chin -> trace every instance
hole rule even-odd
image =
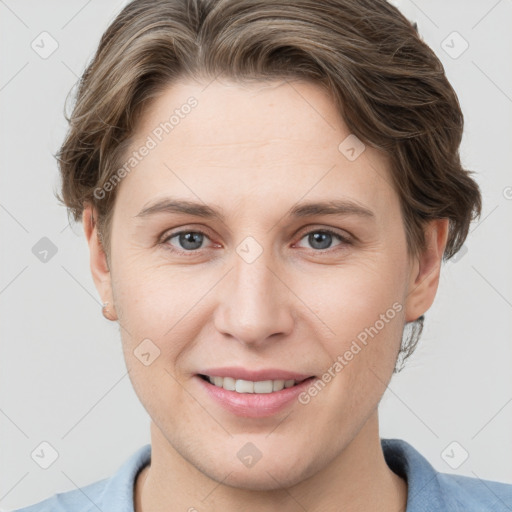
[[[209,451],[212,455],[206,459],[198,460],[197,453],[188,461],[206,476],[229,487],[254,491],[271,491],[291,487],[309,478],[322,468],[322,463],[326,461],[318,457],[318,453],[302,448],[303,443],[297,442],[286,447],[278,443],[264,445],[256,439],[254,443],[261,447],[261,458],[249,460],[245,465],[243,461],[245,454],[252,453],[251,436],[247,436],[242,443],[236,442],[237,450],[215,451],[215,447],[210,447]]]
[[[212,473],[208,474],[209,477],[229,487],[251,491],[268,491],[281,490],[295,485],[299,483],[307,477],[302,470],[292,463],[285,465],[280,464],[277,468],[275,461],[265,464],[260,460],[258,467],[248,468],[241,468],[236,466],[231,469],[231,473],[226,478],[226,474],[219,474],[217,467]]]

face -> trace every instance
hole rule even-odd
[[[336,112],[330,97],[315,84],[277,82],[246,85],[216,80],[208,86],[191,81],[173,84],[146,110],[133,140],[132,151],[145,153],[119,184],[111,228],[111,268],[99,288],[113,303],[120,323],[124,355],[133,385],[168,453],[178,454],[210,478],[238,487],[262,489],[298,482],[327,466],[357,437],[375,410],[394,369],[404,323],[421,314],[421,300],[412,292],[420,266],[409,259],[398,197],[392,186],[386,155],[372,148],[360,146]],[[233,383],[238,391],[249,391],[250,381],[262,382],[253,394],[229,390]],[[172,128],[162,125],[177,110]],[[283,380],[304,381],[283,389]],[[213,376],[222,389],[199,375]]]

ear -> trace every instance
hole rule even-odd
[[[449,219],[435,219],[427,224],[425,231],[425,249],[414,260],[411,266],[408,290],[406,299],[405,318],[405,322],[411,322],[416,320],[430,308],[434,300],[438,288],[442,259],[447,241],[449,226]]]
[[[89,204],[85,206],[82,216],[82,222],[90,253],[90,268],[95,285],[103,303],[108,302],[108,306],[105,308],[108,312],[108,319],[115,321],[118,319],[115,309],[112,290],[111,275],[108,265],[107,258],[98,234],[97,225],[97,213],[93,206]],[[102,313],[106,316],[105,309]]]

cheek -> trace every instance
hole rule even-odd
[[[199,323],[192,321],[201,309],[200,300],[207,283],[203,283],[200,276],[195,276],[192,280],[177,269],[169,266],[147,268],[133,260],[120,263],[117,267],[113,282],[114,298],[118,313],[127,364],[131,366],[134,356],[133,352],[143,340],[149,340],[157,346],[161,356],[154,361],[157,366],[164,360],[173,361],[195,334],[194,330]],[[152,344],[146,341],[150,348]]]
[[[406,275],[404,255],[385,256],[386,251],[380,251],[371,258],[345,268],[330,269],[326,274],[309,281],[299,280],[296,289],[315,314],[313,332],[325,333],[319,340],[326,355],[324,374],[335,397],[329,393],[329,398],[340,403],[358,404],[358,400],[377,401],[384,390],[394,367],[401,340],[404,322],[404,290]]]
[[[118,259],[114,263],[113,287],[116,301],[120,306],[124,322],[129,323],[134,323],[139,330],[145,327],[149,329],[157,329],[165,323],[169,324],[175,316],[179,314],[185,299],[193,294],[195,287],[186,284],[183,272],[179,269],[170,265],[162,265],[160,261],[153,261],[152,255],[146,255],[137,250],[133,255]],[[163,335],[156,330],[152,333],[159,336]]]
[[[400,328],[400,311],[403,307],[404,292],[406,281],[406,273],[404,269],[404,263],[397,258],[385,258],[383,253],[377,253],[372,257],[350,265],[328,268],[322,273],[317,273],[312,277],[298,276],[293,288],[311,309],[318,319],[318,323],[326,333],[325,340],[332,339],[334,345],[339,344],[342,349],[345,342],[356,337],[362,332],[376,323],[380,331],[391,331],[391,326]],[[381,315],[385,315],[382,326]]]
[[[191,340],[196,339],[201,324],[196,316],[201,312],[200,304],[192,308],[204,293],[199,282],[192,287],[188,285],[182,274],[177,269],[147,268],[126,262],[116,267],[116,278],[113,283],[114,299],[119,306],[118,311],[124,358],[134,390],[151,417],[155,419],[168,415],[167,407],[162,407],[162,400],[168,399],[174,409],[180,409],[186,413],[186,403],[182,403],[183,398],[177,381],[181,381],[180,368],[175,365],[183,354],[192,348]]]

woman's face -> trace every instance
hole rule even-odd
[[[172,85],[144,112],[128,156],[130,170],[119,184],[112,223],[110,272],[99,286],[104,300],[112,299],[121,327],[124,356],[135,391],[154,422],[155,444],[185,459],[204,474],[234,486],[261,489],[298,482],[329,464],[363,429],[369,418],[375,418],[377,405],[393,372],[404,323],[422,314],[433,297],[419,296],[418,260],[409,260],[399,202],[384,153],[361,145],[338,116],[329,97],[316,84],[279,82],[244,85],[215,81],[207,85],[190,81]],[[239,391],[248,391],[252,383],[236,381],[278,381],[256,385],[256,394],[229,390],[234,381]],[[297,381],[312,376],[308,382],[278,391],[294,375]],[[227,390],[206,382],[200,375],[229,378],[215,380]],[[180,210],[174,202],[186,202],[197,206]]]

